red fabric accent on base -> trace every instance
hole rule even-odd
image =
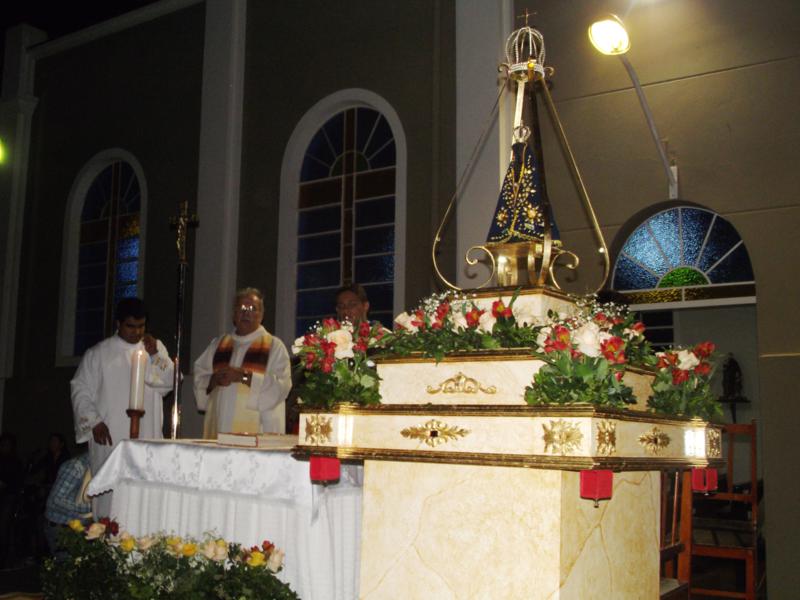
[[[692,490],[695,492],[701,492],[705,493],[718,490],[718,473],[716,469],[712,468],[692,468]]]
[[[597,500],[609,499],[612,497],[613,483],[613,472],[609,470],[585,470],[580,472],[580,496],[586,499]]]
[[[336,458],[317,456],[310,456],[310,477],[311,481],[320,482],[326,482],[335,481],[340,478],[340,460]]]

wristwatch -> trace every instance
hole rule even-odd
[[[245,371],[242,376],[242,383],[248,386],[252,385],[251,384],[252,378],[252,372],[250,371]]]

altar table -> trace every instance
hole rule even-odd
[[[202,538],[207,531],[245,546],[258,545],[266,538],[285,551],[284,568],[277,576],[290,585],[303,600],[352,600],[358,597],[362,467],[343,465],[341,482],[325,487],[310,484],[308,462],[293,459],[289,449],[270,450],[221,447],[206,441],[122,441],[92,481],[88,491],[93,495],[113,489],[112,515],[124,529],[137,536],[160,532]]]

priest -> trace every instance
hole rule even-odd
[[[198,410],[205,411],[204,438],[214,439],[218,432],[245,433],[257,433],[262,432],[285,433],[285,399],[291,386],[291,378],[289,357],[284,344],[261,325],[264,311],[262,293],[254,288],[243,288],[235,294],[233,309],[233,331],[215,338],[194,364],[194,389]]]
[[[120,441],[129,438],[130,420],[126,412],[130,402],[133,357],[137,351],[145,351],[149,357],[145,362],[144,391],[144,415],[140,423],[140,439],[162,439],[163,406],[162,397],[172,390],[173,364],[163,344],[145,331],[147,315],[144,302],[138,298],[125,298],[118,303],[115,313],[116,333],[86,351],[71,382],[71,395],[77,444],[88,441],[91,473],[96,473]],[[110,493],[95,498],[93,506],[96,518],[108,516],[111,497]]]

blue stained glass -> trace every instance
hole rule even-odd
[[[137,281],[138,273],[138,261],[122,262],[117,264],[116,269],[115,283],[118,285],[125,283]]]
[[[626,290],[649,289],[653,288],[658,284],[658,279],[650,273],[626,257],[621,255],[617,261],[614,276],[613,288],[617,290]]]
[[[298,239],[298,261],[302,262],[332,258],[337,258],[340,256],[341,234],[337,233]]]
[[[121,261],[131,259],[137,259],[139,256],[139,251],[140,241],[138,236],[136,237],[124,238],[119,240],[117,244],[117,259]]]
[[[339,206],[331,206],[331,207],[319,209],[302,211],[298,213],[298,235],[308,234],[319,233],[326,231],[337,230],[341,228],[341,210]]]
[[[355,251],[356,255],[371,254],[394,251],[394,226],[388,226],[361,230],[357,230],[355,234]]]
[[[678,209],[673,209],[665,211],[654,216],[650,219],[649,224],[655,238],[658,242],[664,254],[670,262],[670,268],[675,268],[682,264],[679,224],[678,220],[679,216]]]
[[[344,121],[345,111],[339,113],[327,121],[323,127],[330,141],[334,152],[337,156],[343,152],[344,148]]]
[[[137,286],[135,285],[119,285],[115,287],[114,296],[114,306],[121,298],[129,298],[136,297],[138,292]]]
[[[365,285],[364,287],[370,303],[370,314],[374,312],[386,311],[390,312],[394,310],[394,288],[393,284],[380,284],[378,285]]]
[[[394,197],[389,197],[376,200],[366,201],[356,203],[356,227],[360,227],[388,223],[393,223],[395,214],[395,201]]]
[[[693,265],[697,260],[709,227],[713,218],[713,214],[708,211],[684,207],[681,209],[682,231],[684,251],[684,262],[688,265]]]
[[[101,287],[85,288],[79,288],[77,292],[76,305],[76,309],[80,311],[101,308],[105,307],[105,286],[99,286]]]
[[[373,169],[394,166],[396,162],[395,142],[393,141],[372,156],[370,158],[370,167]]]
[[[740,239],[739,235],[730,223],[717,215],[713,225],[703,252],[696,267],[705,272],[729,251],[731,250]]]
[[[92,243],[90,244],[81,244],[79,251],[79,264],[82,265],[94,263],[104,263],[107,259],[107,243]]]
[[[78,276],[78,286],[81,288],[101,286],[99,287],[105,286],[107,273],[106,264],[104,263],[82,266],[79,267]]]
[[[724,283],[750,281],[754,281],[754,275],[748,253],[744,244],[741,244],[713,269],[706,274],[711,279],[712,283]]]
[[[298,266],[297,281],[297,289],[317,288],[327,286],[338,285],[340,280],[340,260],[328,262]]]
[[[356,258],[355,263],[355,280],[362,283],[393,281],[394,277],[394,255],[385,255],[383,256],[375,256],[363,258]]]
[[[377,119],[379,116],[379,112],[366,108],[357,108],[356,135],[356,148],[360,150],[364,149]]]
[[[297,317],[316,317],[320,315],[332,315],[335,311],[332,296],[336,288],[330,288],[329,294],[322,290],[318,290],[306,292],[297,292]]]
[[[660,276],[665,274],[669,269],[664,260],[650,233],[647,228],[646,223],[639,226],[631,235],[625,243],[622,249],[622,253],[626,254],[654,272]]]
[[[381,115],[371,139],[369,141],[369,145],[363,149],[364,153],[368,156],[372,155],[382,148],[388,141],[393,139],[393,133],[386,119]]]

